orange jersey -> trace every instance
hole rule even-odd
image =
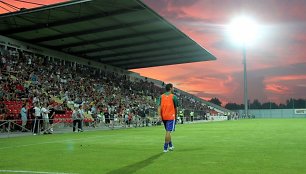
[[[174,95],[173,94],[165,95],[167,94],[162,94],[161,97],[160,106],[162,119],[165,120],[173,120],[175,119],[176,109],[174,102],[174,98],[173,100]]]

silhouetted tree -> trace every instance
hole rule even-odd
[[[212,98],[212,99],[208,101],[217,105],[221,106],[222,102],[217,98]]]
[[[245,109],[245,105],[244,104],[240,104],[240,108],[243,109]]]
[[[235,103],[227,103],[225,106],[226,109],[233,110],[238,110],[243,109],[240,107],[242,106]]]
[[[295,108],[294,103],[294,99],[290,98],[292,99],[290,99],[286,101],[286,105],[287,109],[291,109]]]
[[[262,107],[260,102],[256,99],[253,101],[254,102],[250,104],[250,109],[261,109]]]
[[[273,102],[270,102],[270,108],[273,109],[278,109],[279,108],[277,104]]]
[[[271,107],[271,103],[270,102],[266,102],[262,104],[262,109],[270,109]]]
[[[286,109],[286,105],[281,103],[280,105],[279,103],[279,109]]]
[[[295,108],[299,109],[304,108],[305,108],[305,100],[303,99],[296,99],[298,100],[294,99],[294,104]]]
[[[252,103],[249,104],[250,108],[248,109],[295,109],[306,108],[306,99],[294,99],[292,98],[288,100],[287,99],[286,104],[284,104],[280,103],[279,105],[273,102],[266,102],[261,104],[256,98]],[[225,106],[226,109],[233,110],[243,110],[244,108],[244,104],[228,103]],[[215,99],[219,100],[216,98],[212,98],[211,101],[214,99]]]

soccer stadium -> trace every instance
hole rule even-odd
[[[306,148],[305,109],[267,109],[231,110],[203,99],[187,91],[171,86],[175,116],[170,143],[164,135],[169,131],[163,118],[165,103],[165,89],[169,92],[169,82],[143,76],[130,70],[135,69],[188,63],[218,61],[215,56],[140,0],[73,0],[0,14],[0,46],[1,64],[0,81],[0,173],[73,174],[191,173],[208,173],[214,174],[233,173],[254,174],[265,173],[270,174],[305,173]],[[5,6],[16,8],[7,1],[0,1]]]

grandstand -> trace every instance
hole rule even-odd
[[[19,113],[23,104],[27,104],[28,114],[28,123],[26,128],[30,131],[31,127],[31,121],[34,117],[30,114],[30,110],[38,103],[46,103],[57,111],[53,118],[54,124],[60,127],[70,127],[72,122],[72,112],[74,104],[82,104],[86,113],[85,124],[90,127],[103,126],[109,126],[102,122],[105,118],[106,111],[112,117],[116,126],[126,126],[128,118],[137,126],[152,125],[156,124],[156,112],[155,100],[163,91],[163,82],[142,76],[127,70],[138,68],[194,62],[215,60],[216,58],[203,48],[140,1],[129,0],[123,1],[93,0],[72,1],[0,15],[0,24],[1,70],[1,125],[2,131],[18,130],[21,124]],[[210,115],[226,115],[232,113],[229,111],[178,89],[177,94],[187,117],[191,111],[195,111],[197,119],[205,119]]]
[[[161,146],[164,142],[164,130],[156,119],[156,99],[163,91],[165,82],[141,76],[128,70],[132,68],[149,67],[200,61],[209,61],[217,59],[207,51],[149,8],[139,0],[72,0],[67,2],[0,15],[0,155],[0,173],[63,174],[141,174],[171,173],[180,174],[190,173],[221,174],[227,173],[244,174],[297,174],[306,173],[305,128],[305,109],[269,110],[249,110],[264,118],[270,115],[270,119],[246,119],[217,122],[228,118],[234,113],[179,89],[174,89],[179,101],[185,124],[178,124],[172,139],[176,150],[164,153]],[[80,133],[73,133],[74,114],[77,109],[85,110],[84,131],[80,127]],[[43,115],[38,110],[50,110],[50,119],[54,123],[50,126],[43,116],[39,120],[35,115]],[[53,133],[53,135],[33,136],[39,134]],[[28,111],[24,119],[24,110]],[[207,123],[207,119],[215,120]]]

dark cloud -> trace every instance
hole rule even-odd
[[[187,91],[195,95],[196,96],[200,97],[201,98],[210,99],[212,98],[219,97],[213,94],[207,93],[206,93],[202,91]],[[221,98],[223,97],[219,98],[219,99],[223,99]]]

